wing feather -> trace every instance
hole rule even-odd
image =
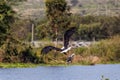
[[[58,48],[51,46],[46,46],[41,50],[41,54],[46,54],[52,50],[61,51],[63,51],[59,48]]]
[[[74,32],[75,34],[76,28],[77,27],[73,27],[71,28],[65,32],[64,37],[64,49],[67,49],[69,44],[69,40],[70,38],[73,34]]]

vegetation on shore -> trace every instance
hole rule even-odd
[[[99,57],[95,59],[98,61],[94,63],[119,63],[120,61],[120,36],[115,36],[109,39],[99,41],[94,43],[94,44],[87,48],[86,47],[78,48],[75,50],[75,54],[76,52],[77,54],[82,56],[83,57],[90,56],[94,56],[91,58],[97,57]],[[86,62],[91,63],[91,60],[89,59],[87,60],[86,61]]]
[[[37,64],[29,63],[0,63],[0,68],[23,68],[34,67],[39,66]]]
[[[70,13],[69,8],[66,3],[65,0],[57,0],[59,1],[54,0],[48,1],[50,0],[46,0],[46,4],[47,10],[46,9],[48,19],[45,18],[45,19],[41,21],[27,20],[22,20],[16,19],[15,14],[14,10],[13,12],[11,5],[10,7],[4,0],[0,2],[0,7],[4,7],[0,9],[0,63],[0,67],[4,66],[5,63],[6,67],[12,67],[16,66],[16,65],[21,67],[23,66],[25,67],[31,65],[29,66],[33,65],[28,63],[43,64],[49,64],[53,65],[66,64],[66,59],[70,54],[74,52],[76,55],[75,54],[75,59],[73,60],[73,64],[92,64],[101,63],[116,62],[120,62],[120,21],[120,16],[93,16],[87,15],[89,16],[82,16]],[[72,49],[67,56],[63,54],[59,54],[59,52],[52,51],[48,54],[46,55],[44,59],[43,60],[40,52],[42,48],[47,45],[43,45],[39,48],[35,48],[31,46],[31,45],[24,42],[25,41],[30,41],[31,36],[31,25],[34,24],[35,26],[35,40],[48,40],[52,41],[54,40],[58,40],[62,41],[64,31],[70,27],[76,26],[77,30],[75,34],[73,35],[72,40],[83,40],[90,41],[95,40],[96,42],[88,48],[84,47],[76,48],[77,49]],[[93,58],[97,59],[99,61],[94,61]],[[54,5],[53,7],[49,7],[49,5]],[[53,45],[55,44],[48,43],[48,44]],[[60,45],[56,45],[60,47],[62,46]],[[56,9],[53,8],[56,7]],[[56,1],[54,2],[51,1]]]

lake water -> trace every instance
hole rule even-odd
[[[104,77],[109,79],[110,80],[120,80],[120,64],[108,64],[106,65],[102,65],[86,66],[82,66],[78,65],[72,66],[41,66],[33,68],[0,68],[0,80],[100,80],[102,79],[102,75],[104,75]]]

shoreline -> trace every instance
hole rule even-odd
[[[98,64],[102,65],[113,64],[120,64],[120,62],[106,62],[108,63],[104,63],[92,64],[86,64],[74,63],[68,64],[70,65],[64,64],[41,64],[27,63],[0,63],[0,68],[32,68],[40,66],[68,66],[81,65],[85,66],[83,65],[88,66],[100,65]]]

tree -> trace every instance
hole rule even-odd
[[[0,46],[3,42],[4,40],[5,42],[6,35],[9,34],[10,26],[13,22],[14,20],[14,15],[15,13],[9,5],[7,5],[7,3],[3,0],[4,1],[0,1]]]
[[[70,20],[70,14],[72,14],[68,11],[71,9],[67,6],[67,4],[65,0],[47,0],[45,1],[46,7],[46,12],[49,22],[48,21],[50,28],[51,26],[51,28],[54,34],[55,33],[54,37],[53,35],[53,39],[56,39],[57,42],[57,36],[60,36],[58,35],[60,32],[61,30],[63,32],[65,29],[66,28],[69,26],[71,21]]]

